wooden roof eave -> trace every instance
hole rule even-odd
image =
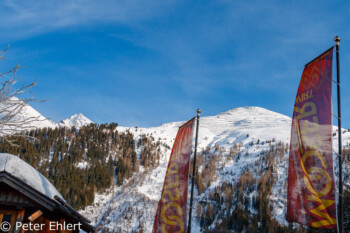
[[[19,191],[21,193],[37,203],[37,204],[42,206],[47,209],[47,210],[52,212],[57,204],[56,203],[55,201],[25,183],[16,177],[5,171],[1,171],[3,172],[0,172],[0,182],[2,182],[6,184],[14,189]]]
[[[18,191],[32,200],[38,205],[43,206],[46,210],[50,212],[59,211],[68,216],[72,218],[76,221],[82,223],[82,229],[88,232],[93,232],[95,231],[94,227],[90,225],[90,221],[80,214],[75,210],[63,201],[64,205],[59,201],[52,199],[30,186],[25,183],[21,180],[16,177],[5,171],[0,171],[0,183],[3,183]],[[69,206],[70,208],[66,207]]]

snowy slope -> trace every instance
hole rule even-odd
[[[200,117],[198,151],[207,150],[214,154],[222,154],[223,160],[216,163],[217,173],[214,180],[208,189],[200,195],[196,194],[194,203],[205,201],[210,191],[224,182],[235,180],[248,170],[253,171],[253,175],[259,177],[257,165],[260,158],[270,145],[276,145],[280,142],[289,143],[291,126],[291,118],[259,107],[244,107],[230,110],[214,116]],[[178,129],[185,121],[164,124],[158,127],[147,128],[129,127],[118,127],[117,131],[129,131],[134,134],[136,139],[144,135],[153,137],[163,143],[167,144],[170,148],[162,147],[162,155],[160,165],[151,171],[142,171],[119,187],[115,186],[105,193],[97,195],[93,205],[80,212],[88,217],[98,226],[102,227],[110,232],[115,232],[119,230],[123,232],[130,232],[138,230],[141,225],[145,232],[151,232],[155,213],[160,196],[171,149]],[[280,159],[278,158],[276,171],[277,181],[272,190],[272,194],[269,198],[273,206],[273,215],[281,224],[288,224],[285,220],[286,196],[281,190],[285,190],[288,167],[288,151]],[[229,159],[228,155],[234,144],[240,144],[242,157],[238,160]],[[194,219],[192,228],[194,232],[201,232],[196,212],[197,204],[195,204],[193,213]],[[344,145],[350,141],[350,132],[344,132],[343,137]],[[334,137],[334,146],[336,151],[337,138]],[[221,148],[216,152],[217,147]]]
[[[259,107],[243,107],[241,108],[237,108],[221,113],[215,116],[201,117],[199,125],[199,132],[198,149],[203,150],[208,146],[210,147],[216,144],[229,148],[235,143],[260,139],[261,141],[270,140],[274,138],[284,142],[288,142],[290,137],[291,118]],[[181,126],[186,121],[179,122],[167,123],[158,127],[146,128],[140,128],[118,127],[118,130],[123,131],[128,130],[134,134],[137,137],[143,134],[152,135],[155,139],[167,143],[171,148],[173,143],[179,126]],[[247,140],[247,134],[249,135]]]
[[[101,224],[109,229],[120,229],[124,232],[130,232],[139,228],[139,222],[143,225],[145,232],[151,232],[155,211],[160,197],[166,169],[170,154],[170,149],[163,148],[164,152],[159,166],[153,170],[148,172],[144,175],[136,175],[134,179],[141,180],[135,184],[131,181],[121,187],[115,187],[110,190],[108,195],[104,194],[98,195],[95,200],[95,204],[87,208],[81,212],[86,216],[91,218],[97,225]],[[200,117],[198,150],[199,151],[219,145],[227,151],[236,143],[242,143],[247,147],[249,142],[258,140],[263,141],[281,140],[285,142],[289,142],[290,132],[291,118],[285,116],[259,107],[247,107],[243,108],[237,108],[214,116],[204,117]],[[179,126],[186,122],[183,121],[164,124],[158,127],[147,128],[127,127],[118,127],[118,131],[129,131],[135,135],[135,139],[141,137],[142,135],[153,136],[156,141],[160,141],[166,144],[171,148]],[[225,170],[235,170],[235,167],[244,168],[244,163],[249,163],[249,161],[242,161],[242,165],[238,164],[228,164]],[[200,232],[198,221],[194,221],[193,232]],[[232,177],[221,177],[218,182],[228,179],[232,179]],[[236,169],[236,176],[240,176],[240,169]],[[128,190],[123,192],[120,190],[126,190],[125,185]]]
[[[43,116],[37,111],[29,105],[22,102],[17,98],[13,97],[13,98],[8,99],[0,104],[0,121],[6,124],[0,124],[0,132],[5,133],[18,132],[18,130],[28,130],[36,128],[40,128],[49,127],[53,128],[57,126],[57,124],[48,119]]]
[[[59,124],[60,126],[69,127],[76,126],[74,127],[79,128],[85,125],[89,125],[89,124],[93,123],[93,122],[82,114],[80,113],[76,114],[75,114],[70,117],[66,119],[61,121]]]
[[[34,128],[42,128],[46,127],[51,128],[57,127],[57,123],[54,122],[48,119],[42,115],[37,111],[29,105],[27,105],[22,109],[24,110],[20,113],[19,117],[24,118],[28,118],[28,117],[36,119],[34,121],[30,123],[30,126]]]

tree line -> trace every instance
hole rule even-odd
[[[116,123],[109,124],[91,124],[78,129],[74,127],[70,128],[61,127],[53,129],[49,128],[38,129],[27,132],[27,137],[10,137],[11,143],[4,141],[0,143],[0,152],[5,153],[10,153],[18,156],[23,160],[27,162],[44,175],[56,188],[62,195],[69,204],[78,209],[82,208],[93,203],[96,192],[102,192],[111,186],[116,176],[117,185],[121,185],[124,181],[132,176],[133,172],[137,172],[140,163],[147,168],[154,165],[159,159],[159,144],[155,143],[153,139],[143,136],[141,141],[135,140],[133,135],[129,132],[118,132]],[[136,154],[136,147],[141,148],[140,162]]]

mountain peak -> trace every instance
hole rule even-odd
[[[261,118],[262,117],[269,117],[273,116],[274,117],[278,117],[286,119],[290,119],[290,117],[284,115],[270,110],[265,108],[254,106],[246,106],[244,107],[240,107],[234,108],[230,110],[223,112],[220,113],[216,115],[217,117],[232,116],[236,115],[237,116],[241,116],[248,119],[253,117],[254,119],[257,117]]]
[[[66,119],[61,121],[60,124],[62,126],[69,127],[76,126],[74,127],[79,128],[85,125],[88,125],[93,122],[81,113],[77,113]]]
[[[246,106],[244,107],[240,107],[234,108],[218,114],[218,115],[225,114],[230,114],[240,112],[262,112],[260,111],[265,112],[273,112],[269,110],[261,107],[253,106]]]

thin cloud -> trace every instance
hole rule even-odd
[[[112,22],[115,23],[126,23],[131,24],[134,22],[145,20],[159,15],[164,13],[168,7],[172,6],[176,2],[172,0],[168,1],[134,0],[115,1],[109,0],[102,1],[84,0],[79,0],[71,1],[67,0],[45,1],[35,1],[35,3],[24,0],[5,0],[0,3],[0,11],[3,20],[0,23],[0,30],[7,32],[3,35],[9,38],[21,38],[35,35],[73,26]]]

